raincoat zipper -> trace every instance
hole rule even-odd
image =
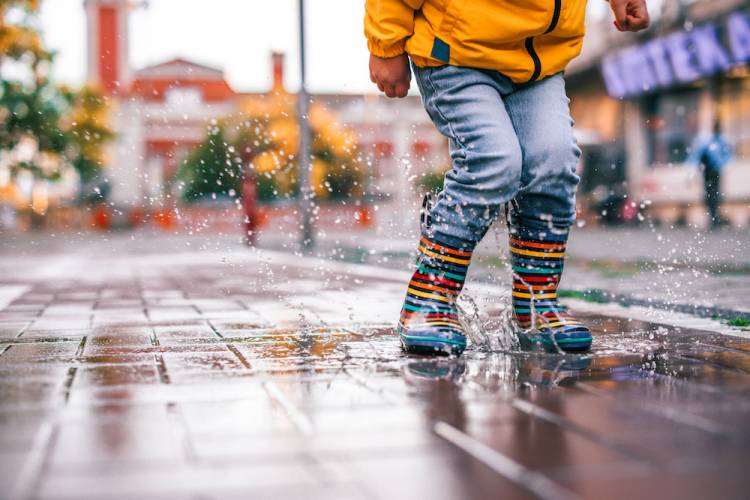
[[[541,73],[541,61],[534,47],[534,36],[526,38],[525,43],[525,47],[531,58],[534,64],[534,70],[528,82],[528,84],[538,79]],[[559,21],[562,0],[555,0],[553,15],[549,26],[543,34],[547,34],[555,29]]]

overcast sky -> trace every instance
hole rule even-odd
[[[130,38],[131,62],[135,69],[176,57],[181,57],[224,69],[230,84],[238,91],[266,90],[271,82],[269,55],[271,50],[281,50],[287,54],[286,83],[292,90],[299,85],[297,0],[149,0],[149,7],[138,9],[131,14]],[[306,18],[307,24],[308,80],[311,91],[361,92],[373,90],[367,69],[367,53],[363,30],[364,0],[307,0]],[[47,46],[59,53],[53,71],[58,80],[74,84],[83,83],[86,71],[86,25],[82,0],[43,0],[40,21]]]

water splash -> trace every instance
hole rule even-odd
[[[489,352],[508,352],[517,351],[521,348],[518,338],[513,329],[511,320],[510,305],[503,301],[496,305],[500,308],[491,315],[484,313],[474,299],[468,294],[464,293],[458,298],[457,305],[460,318],[473,349]]]
[[[535,337],[540,338],[541,333],[541,329],[545,328],[549,331],[553,331],[549,326],[549,320],[543,315],[538,314],[536,308],[536,302],[537,298],[531,285],[524,280],[519,274],[513,271],[513,277],[521,282],[526,287],[530,297],[530,307],[531,327],[517,332],[531,338]],[[552,334],[549,335],[554,350],[559,353],[564,353],[557,342],[556,336]],[[510,322],[511,328],[515,330],[518,329],[513,322]]]

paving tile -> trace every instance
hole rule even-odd
[[[706,463],[695,464],[695,467],[686,468],[678,472],[662,471],[652,475],[624,474],[619,477],[591,477],[579,480],[572,478],[564,483],[568,483],[569,488],[585,498],[606,498],[621,499],[644,498],[707,498],[738,499],[746,497],[747,478],[743,478],[744,465],[740,462],[729,462],[719,461],[712,464]]]
[[[19,379],[26,380],[62,380],[67,374],[70,368],[70,362],[48,362],[42,363],[33,361],[27,362],[3,363],[0,359],[0,379],[5,380]]]
[[[60,397],[62,386],[62,380],[56,380],[11,378],[0,380],[0,407],[5,407],[20,406],[26,403],[43,403],[54,404]]]
[[[40,409],[32,410],[26,410],[6,404],[0,404],[0,450],[4,453],[24,453],[29,451],[32,447],[36,435],[43,423],[49,420],[54,412],[52,408],[45,410]]]
[[[2,448],[0,451],[0,492],[3,492],[3,496],[8,495],[12,492],[29,456],[29,448],[16,450]]]
[[[370,495],[375,498],[385,500],[395,498],[421,498],[455,500],[465,499],[494,498],[501,496],[505,499],[530,499],[534,497],[508,480],[499,475],[481,463],[456,451],[451,450],[445,453],[434,455],[420,451],[413,453],[402,453],[397,456],[371,456],[354,458],[347,462],[347,468],[361,480]]]
[[[325,478],[321,478],[318,470],[301,458],[281,464],[244,466],[240,464],[232,466],[225,465],[217,466],[204,465],[184,466],[175,465],[169,466],[132,468],[113,466],[105,470],[97,470],[94,474],[84,469],[76,473],[69,471],[45,476],[37,496],[42,499],[90,499],[111,498],[113,490],[122,498],[139,498],[151,496],[174,497],[199,497],[207,494],[220,495],[224,492],[244,491],[248,498],[254,498],[254,492],[268,495],[280,488],[314,489],[325,484]]]
[[[185,450],[174,421],[168,419],[165,412],[161,419],[151,414],[148,419],[106,418],[90,416],[81,420],[65,420],[59,431],[53,449],[47,463],[50,474],[64,474],[84,471],[93,474],[115,467],[122,468],[151,466],[156,468],[169,464],[180,464],[185,462]]]
[[[100,388],[110,386],[130,386],[144,384],[159,384],[160,380],[157,367],[153,361],[149,364],[104,364],[78,367],[73,384],[73,390],[81,388],[92,387]]]
[[[318,432],[312,436],[301,436],[291,425],[284,429],[271,429],[261,432],[246,432],[236,426],[205,429],[200,432],[191,432],[191,441],[198,460],[219,464],[237,462],[249,463],[257,461],[265,463],[282,462],[303,452],[335,465],[353,458],[366,458],[374,456],[384,458],[420,450],[427,454],[438,454],[445,451],[446,444],[437,438],[430,432],[420,427],[408,426],[390,426],[387,430],[383,429],[376,430],[373,422],[373,432],[364,432],[357,430],[344,430],[332,432]],[[277,418],[284,416],[276,413]]]
[[[22,336],[18,337],[23,339],[45,341],[43,340],[56,339],[64,340],[67,339],[79,339],[88,335],[92,332],[88,327],[75,329],[61,329],[57,328],[49,329],[41,329],[34,327],[34,323],[31,323],[29,327],[23,330]]]
[[[235,396],[241,396],[241,398],[227,400],[191,402],[187,401],[180,404],[180,408],[190,434],[197,436],[215,436],[224,435],[230,439],[246,436],[257,437],[266,434],[277,436],[281,434],[288,435],[296,435],[296,428],[283,409],[271,401],[265,389],[258,384],[244,384],[243,391]]]
[[[209,378],[222,378],[249,375],[245,366],[239,361],[235,355],[222,346],[217,345],[210,350],[206,350],[204,346],[199,346],[193,349],[176,352],[172,351],[164,352],[163,357],[172,384],[189,383],[193,381],[204,381]]]
[[[80,340],[65,340],[67,341],[53,342],[15,343],[8,349],[0,355],[0,365],[22,363],[49,363],[69,361],[73,359],[80,344]]]

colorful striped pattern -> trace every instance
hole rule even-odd
[[[457,297],[462,290],[471,257],[471,252],[435,242],[422,235],[420,241],[417,267],[409,283],[405,301],[401,314],[398,328],[402,344],[407,351],[414,352],[459,354],[465,349],[466,339],[463,328],[459,320],[455,303]]]
[[[531,338],[535,329],[540,333],[539,338],[545,345],[552,346],[556,345],[565,350],[585,350],[589,348],[592,340],[590,331],[572,316],[567,311],[558,301],[557,289],[563,270],[567,238],[567,234],[557,234],[539,231],[534,232],[527,229],[521,234],[511,234],[510,242],[511,262],[513,273],[512,307],[514,321],[526,338]]]

